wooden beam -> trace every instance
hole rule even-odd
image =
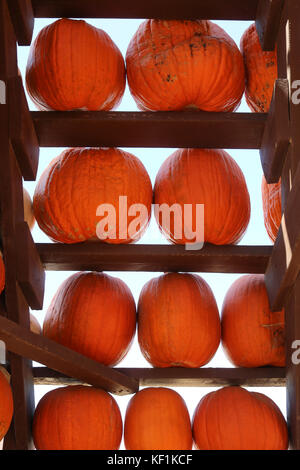
[[[111,245],[99,242],[88,242],[68,245],[51,243],[47,244],[37,244],[37,251],[46,270],[77,271],[93,270],[98,271],[147,271],[162,272],[171,271],[241,273],[264,273],[272,251],[272,246],[223,246],[205,245],[201,250],[195,251],[186,250],[184,246],[174,245],[144,245],[140,244],[126,245]]]
[[[22,222],[16,227],[16,231],[18,240],[17,247],[18,254],[17,261],[17,279],[21,287],[29,306],[35,310],[41,310],[43,307],[44,292],[45,284],[45,273],[39,256],[32,238],[30,230],[26,222]]]
[[[256,16],[256,27],[262,48],[265,51],[273,51],[276,45],[280,22],[283,8],[284,0],[259,0]]]
[[[28,106],[23,86],[21,76],[10,78],[8,85],[9,102],[10,122],[10,139],[24,179],[28,181],[34,181],[36,178],[39,160],[39,144]]]
[[[64,112],[37,112],[31,112],[40,145],[42,147],[67,147],[71,146],[82,147],[88,146],[123,147],[157,147],[184,148],[189,147],[212,148],[233,148],[258,149],[261,145],[267,115],[262,113],[212,113],[198,111],[174,112],[86,112],[82,111]]]
[[[275,83],[274,90],[267,121],[264,132],[260,153],[261,162],[265,177],[268,183],[277,183],[281,176],[284,163],[290,143],[289,112],[289,84],[287,79],[278,79]]]
[[[24,221],[22,178],[10,141],[9,134],[10,130],[9,121],[9,103],[8,84],[10,79],[16,77],[18,73],[17,62],[16,38],[11,22],[6,0],[0,0],[0,77],[2,88],[0,110],[0,183],[1,233],[6,272],[5,303],[6,311],[12,320],[18,322],[25,328],[29,328],[29,308],[17,283],[17,266],[16,223]],[[34,410],[34,394],[31,361],[17,354],[7,353],[7,359],[10,363],[11,377],[14,405],[14,416],[9,430],[4,439],[4,449],[27,449],[32,447],[31,421]]]
[[[151,0],[151,2],[142,2],[138,0],[129,0],[125,2],[122,0],[116,0],[112,1],[108,0],[84,0],[32,0],[34,13],[35,17],[41,18],[45,17],[58,18],[62,17],[81,18],[139,18],[190,19],[240,20],[255,20],[258,0],[222,0],[188,0],[175,2],[171,0]]]
[[[31,0],[8,0],[8,5],[10,13],[11,18],[14,28],[18,43],[21,46],[29,46],[31,42],[32,38],[33,31],[34,25],[34,18]]]
[[[120,395],[135,393],[138,389],[138,382],[133,378],[128,377],[112,368],[103,365],[93,360],[59,344],[49,339],[42,335],[33,333],[28,329],[23,328],[16,323],[0,315],[0,339],[4,341],[8,350],[37,362],[43,364],[68,376],[74,377],[96,387],[102,388],[112,393]]]
[[[256,387],[260,386],[269,387],[284,387],[286,382],[285,375],[285,369],[272,367],[262,368],[196,368],[175,368],[116,368],[116,370],[138,380],[140,386],[190,387],[219,387],[229,385],[240,385],[250,387]],[[45,367],[33,367],[34,381],[36,385],[51,385],[55,386],[77,384],[81,383],[80,381],[63,375]]]

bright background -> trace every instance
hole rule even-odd
[[[262,171],[260,161],[259,152],[255,150],[227,150],[236,161],[244,173],[251,199],[251,219],[247,232],[240,243],[244,245],[271,245],[264,226],[261,196],[261,185]],[[124,58],[130,40],[143,20],[126,20],[106,19],[92,20],[86,19],[89,23],[106,31],[121,50]],[[153,184],[157,173],[162,163],[175,149],[147,148],[123,148],[139,157],[144,164],[149,174]],[[228,274],[206,274],[199,273],[209,284],[215,295],[220,311],[225,294],[231,285],[240,275]],[[42,325],[48,306],[58,287],[73,272],[46,272],[46,291],[43,311],[32,311]],[[116,276],[124,280],[130,288],[136,301],[143,286],[148,280],[162,273],[156,273],[114,272],[109,274]],[[202,396],[214,389],[208,388],[175,388],[185,400],[192,417],[195,408]],[[125,358],[119,365],[123,367],[150,367],[140,352],[136,338],[134,344]],[[247,22],[216,21],[239,45],[242,34],[251,23]],[[266,394],[276,402],[286,416],[285,388],[277,388],[250,388]],[[154,243],[159,244],[168,243],[159,231],[153,217],[149,229],[139,243],[148,244]],[[40,152],[40,160],[38,177],[51,160],[64,149],[58,148],[42,148]],[[232,367],[231,363],[226,358],[220,345],[215,357],[205,367]],[[136,105],[130,94],[128,86],[118,111],[137,111]],[[18,60],[21,73],[24,79],[29,47],[18,47]],[[32,233],[36,242],[50,242],[47,236],[36,225]],[[35,386],[35,398],[37,403],[43,395],[54,387],[40,386]],[[42,27],[56,20],[44,19],[37,19],[35,22],[34,39]],[[123,418],[130,396],[115,397],[121,410]],[[25,182],[25,187],[33,197],[35,182]],[[250,111],[244,100],[237,112],[248,112]],[[28,96],[29,108],[35,111],[35,107]]]

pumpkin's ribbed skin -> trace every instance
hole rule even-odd
[[[193,435],[196,446],[201,450],[286,450],[288,446],[287,424],[278,406],[268,397],[260,393],[250,392],[243,388],[235,386],[233,387],[226,387],[207,394],[200,400],[193,417]]]
[[[143,22],[131,40],[126,53],[126,62],[128,82],[131,93],[139,108],[143,110],[158,111],[181,110],[185,108],[194,108],[206,111],[233,111],[239,106],[245,87],[245,74],[242,56],[237,46],[230,36],[221,28],[212,22],[199,20],[191,21],[177,21],[149,20]]]
[[[263,175],[261,188],[262,192],[262,199],[264,219],[264,224],[270,239],[274,242],[277,236],[278,231],[281,221],[282,216],[281,197],[281,180],[277,183],[271,184],[267,184],[264,176]]]
[[[23,194],[24,214],[24,219],[27,223],[29,227],[30,230],[32,230],[35,224],[35,219],[33,211],[32,201],[30,196],[28,192],[24,187],[23,190]]]
[[[124,93],[126,81],[125,63],[120,51],[108,35],[103,30],[96,28],[82,20],[73,20],[63,18],[45,27],[41,30],[31,46],[26,71],[26,84],[29,95],[38,108],[42,110],[54,110],[65,111],[78,109],[89,110],[110,110],[118,105]]]
[[[226,353],[230,359],[236,366],[245,367],[275,366],[282,367],[285,365],[285,341],[284,310],[277,312],[272,312],[270,308],[268,297],[263,275],[258,274],[256,275],[246,275],[239,278],[232,284],[225,297],[222,309],[221,325],[222,327],[222,343]]]
[[[42,334],[42,329],[40,324],[36,317],[31,313],[30,314],[30,329],[33,333],[38,334]]]
[[[204,241],[217,245],[221,245],[237,243],[242,237],[248,225],[250,217],[250,199],[244,176],[240,168],[230,155],[223,150],[195,149],[179,149],[167,158],[160,168],[156,178],[154,192],[155,205],[167,204],[171,207],[174,203],[180,205],[182,213],[181,224],[184,230],[180,230],[178,216],[171,219],[170,227],[166,227],[162,213],[155,212],[156,219],[163,234],[174,243],[181,244],[191,243],[196,241],[195,235],[191,234],[190,225],[191,216],[184,216],[184,205],[192,204],[193,232],[196,228],[196,204],[204,204]]]
[[[208,362],[214,355],[219,345],[221,329],[218,308],[212,291],[207,283],[197,274],[169,273],[150,280],[143,288],[140,295],[138,307],[138,339],[142,353],[151,364],[156,367],[200,367]]]
[[[136,326],[136,308],[134,299],[130,290],[122,280],[108,275],[96,272],[80,272],[71,276],[62,283],[52,300],[45,317],[43,325],[43,334],[49,338],[97,361],[103,364],[112,366],[118,363],[126,354],[134,337]]]
[[[0,373],[0,441],[5,436],[10,426],[13,414],[13,398],[11,388],[7,378],[1,370]]]
[[[141,390],[132,397],[127,407],[124,426],[124,439],[126,450],[188,450],[192,449],[192,434],[190,418],[185,402],[179,394],[172,389],[160,387],[150,387]]]
[[[252,24],[245,32],[242,36],[240,46],[244,60],[246,72],[246,85],[245,96],[248,105],[253,112],[268,112],[272,97],[275,80],[277,79],[277,51],[263,51],[260,44],[255,24]]]
[[[5,268],[3,258],[1,251],[0,252],[0,294],[1,294],[5,286]]]
[[[122,420],[119,408],[114,398],[108,393],[103,390],[88,386],[79,386],[60,387],[47,393],[40,400],[35,411],[33,422],[33,433],[34,443],[37,450],[115,450],[119,449],[122,436]]]
[[[50,163],[41,176],[37,184],[33,200],[34,213],[39,226],[52,240],[64,243],[75,243],[90,240],[102,240],[108,243],[129,243],[141,237],[148,225],[151,216],[152,186],[148,173],[139,159],[130,153],[114,148],[72,148],[64,151]],[[142,216],[141,225],[130,230],[130,224],[135,219],[135,215],[125,215],[120,216],[122,209],[119,205],[119,196],[127,196],[127,207],[136,204],[143,204],[148,212]],[[102,204],[111,204],[115,210],[116,217],[109,226],[97,231],[100,221],[105,219],[106,214],[102,214],[102,219],[97,214],[97,208]],[[121,226],[118,219],[122,220]]]

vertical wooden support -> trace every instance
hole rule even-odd
[[[300,157],[300,104],[293,103],[293,85],[296,80],[300,80],[300,57],[299,53],[300,35],[300,30],[299,26],[300,18],[300,3],[296,0],[286,0],[283,15],[283,20],[280,28],[278,46],[279,73],[281,78],[287,77],[289,81],[290,91],[290,105],[289,109],[290,117],[290,129],[291,135],[290,146],[287,158],[284,165],[282,177],[282,209],[284,213],[288,198],[293,182]],[[287,363],[287,416],[290,435],[290,444],[292,449],[296,450],[300,450],[300,366],[293,362],[293,342],[300,339],[300,277],[298,276],[288,300],[285,305],[286,319],[286,341]],[[285,227],[283,219],[282,227],[285,232],[285,238],[288,245],[288,238],[289,226]]]
[[[18,240],[16,232],[16,225],[24,220],[22,184],[22,177],[10,142],[9,107],[10,96],[7,90],[8,81],[12,78],[17,77],[18,72],[17,66],[16,38],[11,22],[6,0],[0,0],[0,83],[1,87],[0,122],[0,177],[1,229],[2,242],[6,272],[5,306],[10,319],[17,322],[23,326],[29,328],[29,307],[17,282],[17,246]],[[34,408],[34,393],[31,361],[11,353],[7,355],[10,368],[14,402],[14,415],[11,427],[4,441],[4,449],[31,449],[31,421]]]

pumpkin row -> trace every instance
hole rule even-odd
[[[197,368],[205,365],[213,358],[221,342],[226,355],[235,366],[244,367],[276,366],[282,368],[285,364],[285,334],[284,311],[271,313],[263,275],[244,275],[237,279],[227,292],[222,306],[221,319],[213,292],[205,280],[197,274],[181,273],[169,273],[153,278],[145,284],[140,293],[137,309],[132,293],[126,284],[117,277],[97,272],[78,272],[67,278],[59,287],[50,304],[45,316],[42,331],[45,336],[67,347],[108,366],[115,366],[124,358],[130,349],[137,329],[138,344],[145,359],[154,367],[184,367]]]
[[[239,386],[231,386],[222,388],[207,394],[200,400],[194,412],[192,422],[185,402],[179,393],[169,388],[159,387],[151,387],[142,389],[132,396],[127,406],[124,422],[124,441],[126,450],[188,450],[193,448],[207,450],[284,450],[288,448],[288,436],[285,418],[274,401],[262,393],[250,392]],[[123,435],[123,422],[118,403],[112,395],[101,389],[85,385],[74,385],[54,389],[46,393],[38,403],[33,417],[32,432],[34,443],[37,450],[115,450],[119,449]],[[13,417],[14,407],[9,375],[4,369],[0,374],[0,417],[1,423],[0,440],[6,435]]]
[[[260,393],[250,392],[243,388],[235,386],[223,388],[205,395],[198,404],[193,415],[192,424],[185,401],[177,392],[169,388],[157,387],[144,388],[135,394],[130,400],[127,407],[124,422],[124,442],[126,450],[188,450],[194,448],[202,450],[284,450],[288,448],[288,437],[286,421],[277,405],[268,397]],[[33,437],[36,448],[40,450],[111,450],[119,448],[123,434],[123,426],[121,414],[117,403],[111,395],[101,390],[86,386],[70,386],[49,391],[38,403],[33,420]]]
[[[245,233],[250,219],[251,207],[249,194],[244,176],[239,166],[231,156],[223,150],[201,149],[180,149],[171,154],[163,163],[158,172],[153,189],[150,178],[143,164],[135,155],[117,148],[71,148],[64,151],[49,163],[37,183],[33,200],[34,215],[41,230],[53,241],[70,244],[86,241],[100,241],[113,244],[136,242],[143,236],[150,222],[152,208],[161,233],[171,242],[177,244],[194,244],[202,241],[218,245],[235,244],[239,242]],[[277,186],[277,191],[272,191],[273,185],[266,185],[263,177],[262,186],[262,196],[265,226],[272,241],[275,237],[280,223],[281,213],[280,182]]]
[[[267,111],[272,97],[273,85],[277,75],[277,60],[276,51],[266,53],[262,51],[254,23],[245,32],[240,42],[241,53],[235,42],[223,29],[213,22],[204,20],[186,21],[146,20],[141,24],[129,43],[126,54],[126,64],[119,49],[107,33],[83,21],[63,18],[58,20],[42,29],[31,46],[26,71],[26,84],[28,92],[36,106],[43,110],[72,110],[76,109],[99,110],[109,110],[117,107],[123,96],[126,84],[126,74],[130,91],[137,105],[140,110],[157,111],[183,110],[192,108],[207,111],[228,112],[237,110],[246,87],[246,100],[252,111]]]

